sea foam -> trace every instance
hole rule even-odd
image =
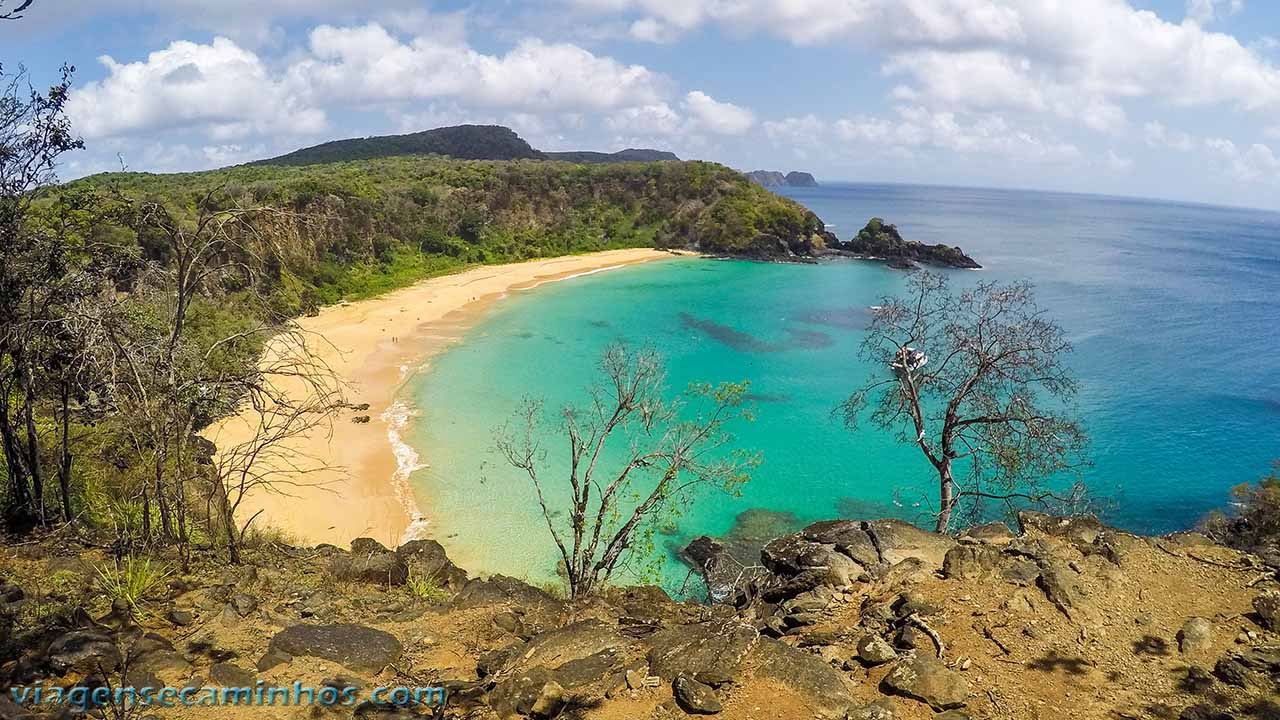
[[[430,522],[418,509],[409,480],[412,473],[427,466],[416,451],[404,441],[400,432],[417,413],[404,402],[397,401],[379,416],[386,423],[388,441],[396,458],[397,468],[393,476],[393,487],[397,498],[410,516],[411,521],[400,541],[402,544],[411,540],[426,538]]]

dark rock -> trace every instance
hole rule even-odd
[[[965,712],[960,710],[950,710],[935,715],[933,720],[972,720],[972,716]]]
[[[543,590],[517,579],[501,575],[495,575],[483,580],[471,579],[454,598],[453,605],[460,609],[467,609],[502,604],[507,604],[521,609],[526,618],[538,618],[550,621],[565,611],[565,604]]]
[[[825,584],[846,585],[862,574],[863,567],[848,556],[836,550],[834,546],[813,542],[800,533],[775,539],[765,546],[761,553],[761,562],[770,571],[780,576],[791,577],[806,573],[812,573]]]
[[[303,624],[286,628],[271,639],[268,649],[293,656],[310,656],[332,661],[357,672],[375,673],[398,659],[403,651],[403,647],[395,637],[381,630],[353,624],[313,625]]]
[[[791,187],[817,187],[818,183],[811,173],[799,171],[791,171],[786,174],[785,179],[786,184]]]
[[[867,665],[879,665],[896,659],[898,655],[895,649],[881,636],[874,634],[864,635],[858,642],[857,649],[858,658]]]
[[[352,542],[353,553],[347,554],[336,554],[331,557],[329,563],[330,571],[338,580],[388,585],[403,585],[408,578],[409,570],[407,563],[401,556],[388,550],[375,541],[367,538],[361,538]]]
[[[10,584],[0,585],[0,604],[10,604],[18,602],[25,598],[25,594],[21,587]]]
[[[165,650],[161,649],[148,652],[136,658],[131,664],[130,671],[135,670],[153,675],[160,681],[159,686],[174,686],[191,677],[194,667],[184,656],[172,650]]]
[[[76,630],[67,633],[54,640],[47,649],[45,656],[48,663],[55,672],[62,674],[73,671],[84,674],[102,671],[112,672],[119,666],[121,658],[119,649],[110,637],[92,630]]]
[[[648,647],[647,658],[651,673],[669,682],[681,675],[693,676],[700,672],[710,672],[723,677],[736,677],[738,666],[760,636],[755,628],[735,620],[714,620],[692,625],[676,627],[658,633],[644,641]]]
[[[240,617],[246,617],[254,612],[258,607],[258,599],[244,593],[233,593],[230,598],[230,604]]]
[[[411,574],[417,578],[429,579],[452,591],[460,591],[467,581],[467,573],[452,562],[441,544],[434,540],[413,540],[399,547],[395,552],[408,566]]]
[[[1274,632],[1280,632],[1280,591],[1268,590],[1255,597],[1252,602],[1253,607],[1259,618],[1263,627]]]
[[[842,718],[854,700],[844,676],[817,657],[807,652],[793,648],[779,641],[768,638],[761,638],[753,651],[756,662],[756,676],[773,679],[795,691],[808,706],[815,718]]]
[[[917,628],[913,625],[904,625],[897,630],[893,635],[893,645],[902,650],[911,650],[926,647],[930,640]]]
[[[624,670],[625,658],[622,648],[609,648],[586,657],[563,663],[553,671],[553,677],[560,684],[569,690],[577,690],[600,683],[608,677],[621,674]]]
[[[190,626],[194,621],[194,617],[191,612],[183,610],[173,609],[167,615],[168,620],[174,625],[180,627]]]
[[[801,530],[802,536],[811,541],[824,544],[834,545],[835,549],[865,567],[880,563],[880,556],[870,536],[865,530],[861,521],[849,520],[833,520],[814,523]]]
[[[1033,560],[1017,559],[1007,563],[1000,571],[1001,578],[1014,584],[1026,587],[1036,584],[1040,574],[1040,566]]]
[[[511,663],[516,656],[524,649],[526,643],[517,641],[482,654],[477,661],[477,675],[482,678],[492,675]]]
[[[552,669],[557,669],[572,661],[582,660],[598,654],[624,648],[628,642],[611,626],[597,619],[587,619],[539,635],[530,640],[517,659],[515,669],[519,670],[540,666]]]
[[[950,670],[938,660],[922,653],[898,663],[883,680],[884,686],[890,691],[927,703],[936,710],[941,711],[961,707],[966,704],[969,690],[968,682],[956,672]]]
[[[713,689],[707,685],[682,674],[673,681],[673,696],[680,708],[691,714],[704,715],[711,715],[721,712],[722,706]]]
[[[735,559],[724,544],[706,535],[694,539],[683,551],[683,556],[700,575],[707,589],[707,600],[714,603],[731,599],[739,584],[751,580],[750,576],[743,578],[744,565]]]
[[[254,685],[256,681],[256,675],[252,672],[231,663],[215,663],[209,670],[211,680],[222,687],[249,687]]]
[[[256,669],[260,672],[265,672],[282,664],[292,662],[293,656],[275,647],[269,647],[262,657],[255,664]]]
[[[854,238],[837,246],[839,250],[858,256],[895,260],[901,263],[922,262],[946,267],[969,268],[982,267],[959,248],[940,244],[928,245],[915,241],[905,241],[894,225],[884,223],[880,218],[872,218]]]
[[[534,667],[523,673],[518,673],[509,680],[499,684],[490,695],[489,701],[493,708],[502,716],[509,716],[514,714],[546,718],[553,717],[564,707],[565,689],[552,678],[550,673],[545,667]]]

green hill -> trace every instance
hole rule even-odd
[[[464,160],[557,160],[576,163],[602,163],[675,161],[680,159],[671,152],[647,149],[628,149],[611,153],[586,151],[542,152],[535,149],[511,129],[502,126],[482,125],[461,125],[434,129],[410,134],[336,140],[297,150],[281,156],[253,162],[249,165],[309,165],[409,155],[438,155]]]
[[[810,211],[751,182],[734,170],[708,162],[577,164],[553,161],[472,161],[417,155],[312,165],[260,164],[187,174],[110,173],[87,178],[72,185],[109,187],[134,197],[157,198],[190,214],[198,201],[212,191],[218,204],[228,207],[273,207],[287,210],[324,231],[295,232],[277,243],[282,262],[267,261],[289,269],[278,281],[293,312],[347,297],[365,296],[474,263],[492,263],[624,247],[686,248],[708,253],[766,258],[813,254],[829,242],[822,222]]]
[[[337,140],[302,149],[277,157],[249,163],[253,165],[304,165],[361,160],[404,155],[443,155],[458,159],[487,160],[541,159],[543,155],[510,129],[502,126],[460,125],[429,130],[411,134]]]

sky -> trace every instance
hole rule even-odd
[[[0,61],[9,74],[23,64],[37,83],[49,83],[63,62],[76,66],[68,114],[87,147],[69,157],[59,172],[66,179],[111,169],[164,172],[206,169],[267,157],[331,139],[408,132],[461,123],[507,124],[541,150],[658,148],[743,169],[806,170],[825,180],[1009,187],[1113,194],[1280,209],[1280,4],[1271,0],[572,0],[464,2],[460,0],[35,0],[20,20],[0,21]],[[0,13],[17,5],[17,0],[0,0]]]

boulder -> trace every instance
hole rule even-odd
[[[222,662],[212,665],[209,672],[211,680],[219,686],[227,688],[252,687],[257,679],[255,673],[228,662]]]
[[[103,671],[111,672],[120,665],[121,659],[120,651],[115,642],[108,636],[93,630],[74,630],[57,638],[48,646],[45,656],[50,667],[59,674],[70,672],[85,674]]]
[[[268,652],[274,651],[292,656],[309,656],[331,661],[357,672],[377,673],[398,659],[403,651],[401,643],[393,636],[383,631],[355,624],[341,624],[323,625],[302,624],[289,627],[274,636],[269,643]]]
[[[953,538],[920,529],[904,521],[893,519],[867,521],[864,526],[878,550],[882,561],[891,565],[896,564],[908,558],[917,558],[925,563],[927,567],[935,570],[941,568],[947,551],[957,543]]]
[[[1096,518],[1089,515],[1064,517],[1052,516],[1044,513],[1032,511],[1020,511],[1016,516],[1022,535],[1038,535],[1062,539],[1082,545],[1092,545],[1100,534],[1109,529]]]
[[[431,580],[448,589],[455,592],[462,589],[468,580],[466,571],[459,568],[449,559],[443,546],[435,540],[414,540],[400,546],[395,552],[407,565],[412,576]]]
[[[942,576],[951,579],[977,579],[991,576],[1002,568],[1004,557],[999,548],[984,544],[962,544],[949,549],[945,554],[942,565]]]
[[[1057,561],[1049,561],[1042,567],[1037,583],[1051,602],[1068,617],[1072,617],[1073,610],[1079,605],[1080,597],[1076,584],[1076,573],[1064,564]]]
[[[728,678],[735,677],[743,659],[758,640],[759,631],[732,618],[676,627],[655,634],[645,641],[650,672],[666,681],[672,681],[682,675],[693,676],[701,671]]]
[[[857,643],[857,656],[865,664],[874,666],[889,662],[897,658],[898,654],[894,648],[881,636],[874,634],[866,634]]]
[[[883,680],[883,684],[888,691],[927,703],[937,711],[942,711],[962,707],[967,703],[969,689],[967,681],[957,673],[949,669],[940,661],[926,654],[919,653],[898,663]]]
[[[715,692],[711,687],[685,675],[680,675],[673,682],[673,695],[677,705],[687,713],[699,715],[711,715],[721,712],[722,706]]]
[[[539,666],[554,670],[570,662],[582,660],[604,652],[624,648],[627,642],[612,626],[597,619],[588,619],[546,632],[531,639],[515,660],[516,665],[507,667],[518,671]]]
[[[194,616],[190,611],[174,609],[167,614],[167,619],[174,625],[178,627],[183,627],[190,626],[194,621]]]
[[[865,567],[880,563],[880,556],[870,536],[865,530],[861,521],[847,520],[834,520],[813,523],[802,530],[801,535],[810,541],[834,546],[835,549]]]
[[[500,716],[509,717],[517,715],[547,718],[556,716],[565,704],[565,689],[551,677],[550,671],[543,667],[536,667],[522,673],[518,673],[508,680],[495,687],[489,698],[489,703]]]
[[[977,543],[1000,546],[1008,545],[1015,537],[1012,531],[1002,522],[992,522],[967,528],[960,533],[958,537],[961,541],[967,541]]]
[[[1252,602],[1253,607],[1258,616],[1263,627],[1274,632],[1280,632],[1280,591],[1274,590],[1268,590],[1255,597]]]
[[[402,557],[388,550],[375,541],[367,538],[361,538],[352,542],[353,552],[332,555],[329,560],[329,568],[334,577],[340,580],[352,582],[363,582],[386,585],[401,585],[405,583],[409,574],[408,565]]]
[[[825,662],[811,654],[770,638],[761,638],[753,651],[757,675],[775,680],[793,690],[807,705],[815,718],[842,718],[854,700],[845,677]]]
[[[1195,655],[1207,653],[1212,649],[1213,641],[1213,624],[1208,620],[1201,617],[1192,617],[1187,620],[1177,634],[1180,651],[1184,654]]]

